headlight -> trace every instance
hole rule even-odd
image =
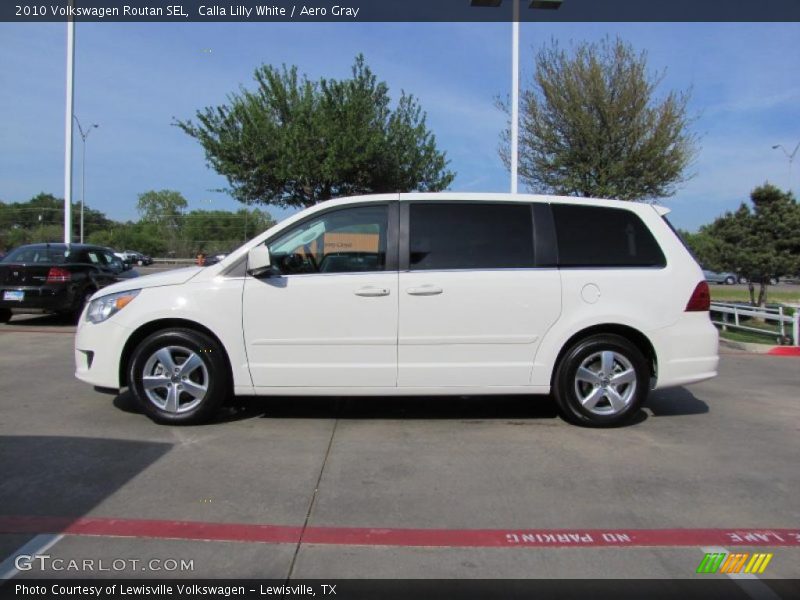
[[[95,299],[90,302],[86,315],[86,320],[93,323],[99,323],[106,320],[121,310],[126,306],[139,294],[140,290],[131,290],[107,295]]]

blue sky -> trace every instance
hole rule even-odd
[[[510,25],[506,23],[352,23],[310,24],[215,23],[165,24],[81,23],[77,25],[75,113],[84,124],[100,123],[89,139],[87,149],[87,203],[117,219],[135,218],[136,195],[151,188],[181,190],[192,208],[235,209],[238,205],[225,194],[211,191],[226,186],[225,180],[206,167],[201,146],[171,124],[173,117],[188,118],[199,108],[224,102],[228,93],[252,84],[252,71],[259,63],[295,64],[312,78],[347,76],[355,54],[363,52],[375,73],[388,83],[395,98],[402,88],[416,95],[428,114],[428,122],[458,175],[451,188],[458,191],[508,191],[508,175],[497,155],[498,136],[506,118],[494,108],[494,96],[510,93]],[[668,70],[661,90],[693,88],[692,112],[699,115],[694,127],[701,136],[701,152],[692,170],[697,175],[663,203],[672,208],[675,225],[692,230],[744,201],[751,189],[767,180],[785,188],[789,186],[789,163],[784,155],[770,147],[780,142],[791,149],[800,139],[800,72],[798,68],[800,23],[749,24],[657,23],[521,24],[523,81],[530,81],[533,50],[552,37],[566,43],[618,35],[649,54],[651,68]],[[63,196],[65,24],[17,24],[1,23],[0,34],[0,201],[23,201],[42,191]],[[76,131],[74,199],[80,198],[80,146]],[[795,165],[794,192],[798,192],[800,155]],[[269,208],[279,218],[289,213]]]

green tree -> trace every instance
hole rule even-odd
[[[137,208],[143,221],[154,223],[161,223],[174,228],[178,226],[183,211],[188,205],[188,203],[181,193],[173,190],[165,190],[155,191],[151,190],[138,195]]]
[[[721,256],[721,243],[719,239],[711,235],[702,228],[700,232],[695,233],[679,230],[679,235],[689,248],[700,265],[707,269],[719,271],[723,270]]]
[[[583,42],[568,53],[554,41],[535,56],[535,74],[532,87],[522,92],[519,171],[522,180],[536,192],[633,200],[642,200],[673,195],[677,185],[688,178],[686,171],[696,155],[697,138],[690,130],[691,119],[686,112],[690,93],[671,91],[657,99],[656,91],[665,73],[648,73],[646,52],[636,53],[632,47],[620,39],[605,39],[598,43]],[[509,132],[505,131],[501,139],[500,154],[505,164],[509,165]],[[498,101],[499,108],[508,112],[507,104]]]
[[[183,224],[183,212],[189,204],[180,192],[169,190],[152,191],[143,192],[138,196],[137,209],[141,217],[141,223],[148,226],[149,230],[163,240],[166,246],[166,254],[174,256],[180,252],[181,240],[181,232]]]
[[[37,242],[63,242],[64,200],[47,193],[41,193],[26,202],[0,203],[0,248],[5,247],[10,248],[23,244]],[[106,230],[113,222],[100,211],[84,206],[84,216],[85,234],[87,238],[92,232]],[[72,203],[72,211],[73,241],[76,241],[79,229],[80,203]]]
[[[174,123],[203,146],[209,166],[227,178],[232,196],[243,203],[264,203],[287,207],[304,207],[338,196],[366,193],[409,191],[441,191],[452,182],[455,174],[448,170],[445,153],[438,150],[435,137],[427,128],[425,114],[414,97],[403,92],[393,110],[387,84],[378,81],[360,54],[355,60],[351,78],[340,80],[324,78],[315,83],[299,75],[296,67],[278,69],[264,64],[255,71],[256,90],[230,94],[228,104],[197,111],[196,122],[179,120]]]
[[[259,210],[241,209],[235,212],[223,211],[205,211],[199,210],[193,211],[186,215],[182,232],[182,236],[188,245],[187,250],[191,255],[201,251],[211,254],[230,251],[256,235],[271,227],[275,222],[269,213]]]
[[[704,253],[704,265],[711,269],[733,271],[748,278],[751,304],[764,305],[767,299],[767,285],[772,277],[800,273],[800,206],[791,192],[785,192],[770,184],[765,184],[753,190],[750,197],[752,208],[743,202],[736,211],[727,213],[710,224],[702,227],[699,235],[704,242],[695,249],[697,253]],[[755,285],[759,286],[758,299],[755,295]]]

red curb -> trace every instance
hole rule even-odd
[[[796,357],[800,357],[800,347],[778,346],[771,349],[767,352],[768,355],[775,356]]]
[[[52,533],[87,536],[267,543],[300,543],[314,544],[413,547],[563,547],[712,546],[800,546],[800,529],[500,529],[427,529],[308,527],[254,524],[100,518],[83,518],[6,516],[0,518],[0,533],[29,534]]]

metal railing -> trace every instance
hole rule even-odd
[[[791,345],[800,347],[800,307],[794,307],[794,315],[786,315],[784,306],[772,307],[756,307],[734,303],[724,302],[712,302],[710,310],[712,314],[712,322],[724,329],[732,328],[778,338],[781,344],[785,344],[787,339],[787,326],[791,331]],[[777,323],[776,327],[772,329],[761,328],[754,326],[752,319],[757,319],[765,324],[771,321]],[[714,319],[715,315],[722,315],[720,320]],[[741,324],[744,319],[746,325]]]

